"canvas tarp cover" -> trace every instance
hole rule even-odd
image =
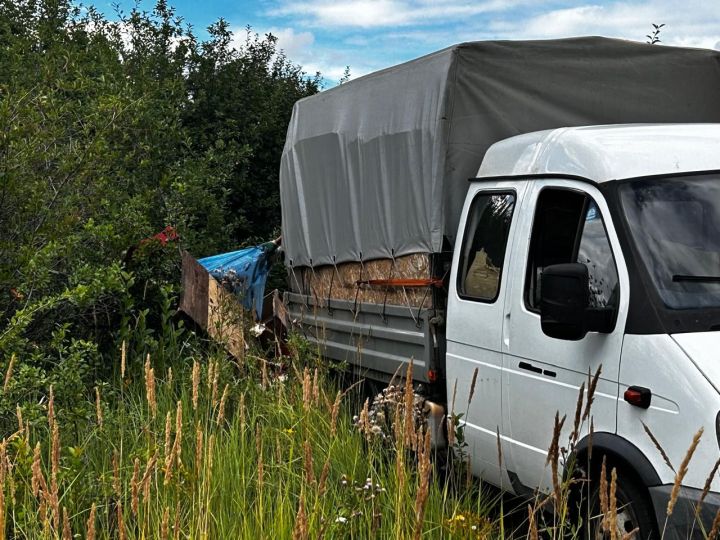
[[[295,103],[282,157],[280,175],[283,238],[287,263],[297,267],[386,258],[412,253],[433,253],[453,244],[469,179],[476,175],[487,147],[502,139],[522,133],[567,126],[621,123],[689,122],[720,122],[720,54],[716,51],[655,46],[603,38],[580,38],[561,40],[513,42],[507,41],[465,43],[358,79]]]

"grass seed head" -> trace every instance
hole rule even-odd
[[[13,372],[13,368],[16,360],[16,355],[13,353],[10,358],[10,360],[6,372],[4,381],[3,392],[7,392],[9,387]]]
[[[67,508],[63,507],[62,515],[63,523],[62,536],[62,540],[72,540],[72,535],[69,518]]]
[[[137,516],[139,504],[140,476],[140,459],[136,456],[134,463],[133,473],[130,484],[131,496],[131,509],[133,516]]]
[[[588,419],[591,411],[592,405],[594,401],[594,397],[599,379],[600,375],[602,371],[602,365],[599,365],[597,369],[595,374],[591,380],[588,386],[587,398],[585,404],[585,408],[582,417],[583,422]]]
[[[126,344],[125,340],[123,340],[121,346],[121,380],[125,381],[124,380],[125,378],[126,366]]]
[[[607,523],[609,529],[611,540],[619,540],[617,537],[618,526],[617,519],[617,498],[616,494],[617,488],[617,471],[615,467],[613,467],[611,473],[611,478],[609,494],[608,496],[609,500],[609,507]]]
[[[96,535],[96,531],[95,527],[96,523],[96,503],[92,502],[90,513],[86,525],[86,540],[95,540]]]
[[[337,423],[339,415],[342,396],[341,392],[338,390],[335,401],[332,407],[331,414],[330,431],[331,437],[335,437],[337,430]]]
[[[478,368],[475,368],[472,378],[471,382],[469,395],[468,400],[468,404],[469,406],[471,402],[475,392],[476,383],[477,381],[477,377],[479,372]]]
[[[98,426],[101,430],[103,426],[103,416],[101,403],[101,399],[99,387],[95,386],[96,402],[96,415]]]
[[[217,424],[218,426],[222,426],[224,422],[225,418],[225,411],[226,403],[228,395],[229,388],[229,384],[226,384],[223,391],[218,409]]]
[[[200,365],[196,358],[193,362],[192,374],[191,378],[192,398],[192,402],[193,410],[197,410],[198,399],[199,395],[200,373]]]
[[[704,431],[704,428],[701,427],[695,435],[681,463],[676,475],[666,513],[668,517],[672,515],[684,478],[687,473],[689,463],[698,445]]]
[[[144,369],[145,374],[146,396],[151,418],[155,418],[157,411],[156,390],[155,383],[154,368],[151,367],[150,354],[147,354]]]

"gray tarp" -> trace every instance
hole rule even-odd
[[[295,103],[281,162],[280,179],[283,239],[289,265],[305,266],[384,258],[418,252],[440,252],[445,237],[452,246],[469,178],[476,175],[487,148],[496,141],[518,134],[557,127],[599,124],[649,122],[720,122],[720,54],[716,51],[653,46],[601,37],[543,41],[465,43],[352,81]]]

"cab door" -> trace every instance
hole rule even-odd
[[[589,377],[602,370],[591,411],[595,431],[615,432],[619,364],[629,296],[629,279],[606,203],[598,189],[587,183],[569,180],[544,180],[535,182],[528,196],[527,217],[515,237],[514,251],[519,254],[516,269],[511,277],[510,290],[504,311],[506,324],[503,342],[503,424],[507,427],[508,467],[510,479],[516,487],[551,489],[552,477],[546,461],[553,434],[555,413],[566,418],[559,442],[560,447],[568,448],[580,387],[585,382],[586,396]],[[613,307],[617,314],[614,329],[608,333],[590,332],[579,342],[550,338],[542,332],[540,316],[540,277],[544,268],[551,265],[578,262],[585,264],[590,272],[590,307]],[[580,438],[589,432],[589,418],[580,427]]]
[[[497,433],[503,433],[502,416],[502,341],[504,301],[510,278],[511,253],[509,248],[515,233],[519,205],[528,185],[522,182],[480,182],[472,185],[465,203],[452,266],[450,294],[448,300],[446,372],[448,402],[451,414],[459,416],[467,445],[463,450],[469,456],[472,473],[491,483],[504,487],[509,486],[498,456]]]

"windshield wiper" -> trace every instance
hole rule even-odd
[[[713,276],[691,275],[686,275],[678,274],[672,276],[672,282],[693,282],[716,283],[720,283],[720,276]]]

